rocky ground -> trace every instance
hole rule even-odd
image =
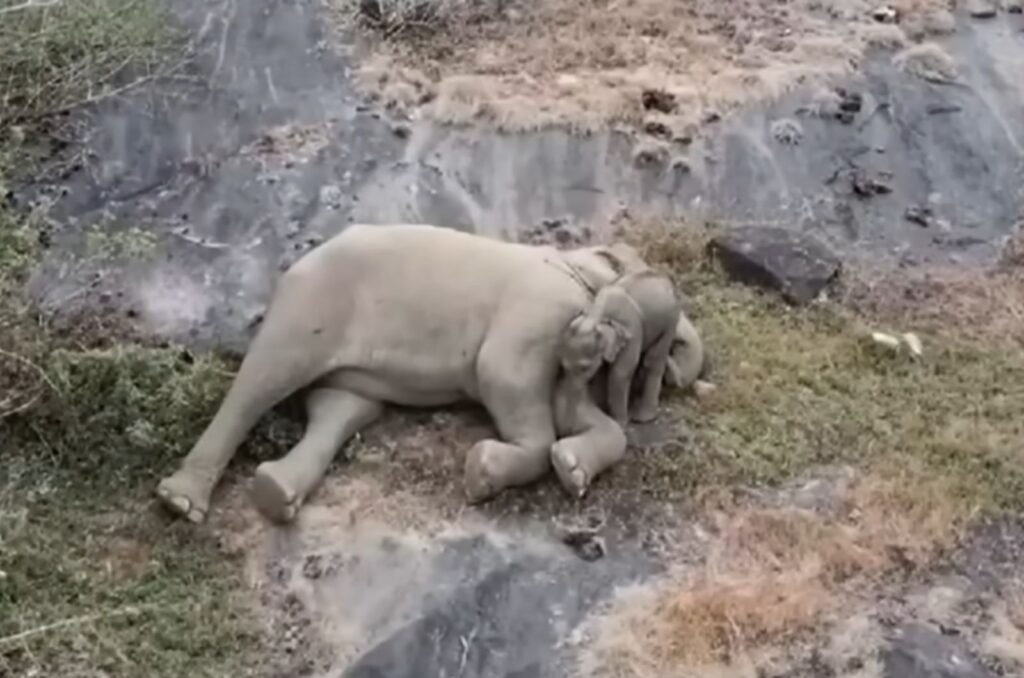
[[[745,2],[727,16],[712,2],[611,4],[600,13],[566,2],[447,5],[428,22],[381,12],[399,5],[325,5],[304,1],[92,1],[38,8],[0,1],[0,75],[11,93],[0,101],[0,453],[0,675],[498,676],[991,676],[1024,674],[1023,520],[1024,278],[1021,249],[1024,23],[1015,4]],[[263,423],[230,471],[208,525],[197,529],[172,520],[152,504],[151,490],[199,433],[225,389],[236,359],[210,351],[245,347],[281,268],[350,221],[443,223],[493,236],[565,246],[624,237],[673,275],[714,355],[714,371],[695,393],[671,395],[656,424],[632,429],[630,456],[577,505],[549,481],[472,510],[460,502],[460,455],[491,426],[478,410],[394,413],[355,441],[293,527],[270,527],[255,514],[245,491],[254,464],[293,444],[300,425],[287,406]]]

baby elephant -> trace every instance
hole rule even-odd
[[[551,447],[551,462],[564,488],[576,498],[582,498],[594,477],[622,459],[626,450],[627,440],[622,427],[597,406],[591,397],[590,383],[612,351],[626,339],[617,329],[609,325],[601,325],[592,317],[581,315],[571,321],[563,332],[559,346],[558,355],[561,371],[553,396],[553,406],[556,432],[558,439]]]
[[[605,335],[605,359],[612,364],[608,377],[608,408],[613,418],[623,426],[630,420],[629,398],[634,373],[641,367],[641,391],[638,403],[631,414],[634,421],[647,422],[655,418],[659,404],[662,384],[672,359],[671,353],[682,318],[681,305],[669,277],[650,269],[625,274],[615,282],[600,289],[587,315]]]

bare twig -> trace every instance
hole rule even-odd
[[[61,4],[63,0],[28,0],[21,4],[3,8],[0,8],[0,15],[12,13],[29,9],[45,8],[55,6]]]
[[[38,373],[42,380],[46,384],[57,393],[60,395],[61,391],[42,368],[33,362],[23,356],[0,349],[0,357],[8,358],[21,363],[29,367]]]
[[[149,605],[145,606],[130,606],[109,612],[78,616],[62,620],[31,629],[9,636],[0,638],[0,645],[22,641],[32,637],[60,629],[118,617],[131,616],[139,616],[144,610],[155,609],[158,605]]]

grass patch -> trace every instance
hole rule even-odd
[[[695,432],[695,449],[649,456],[663,487],[688,489],[707,484],[778,483],[814,465],[842,462],[866,467],[908,458],[955,482],[957,491],[990,509],[1019,509],[1024,503],[1024,459],[1019,444],[1024,432],[1019,403],[1024,402],[1024,353],[1019,342],[1024,335],[1024,317],[1005,315],[998,335],[979,336],[969,330],[985,309],[975,306],[973,315],[957,315],[958,305],[937,308],[923,303],[918,313],[904,313],[901,325],[892,314],[871,317],[834,303],[794,309],[771,295],[729,283],[703,252],[709,232],[633,226],[627,234],[653,264],[672,271],[682,291],[689,297],[694,319],[715,357],[717,389],[709,397],[680,404],[677,410]],[[925,351],[921,360],[882,349],[869,340],[870,330],[921,332]],[[1024,287],[1005,286],[995,305],[1013,307],[1024,302]],[[940,324],[947,332],[929,331]]]
[[[106,96],[112,91],[155,71],[166,59],[177,38],[171,27],[167,13],[160,4],[149,0],[76,0],[72,2],[38,3],[40,7],[23,7],[21,0],[0,0],[0,52],[5,56],[0,62],[0,129],[19,139],[31,134],[39,124],[52,122],[51,117]]]
[[[116,325],[99,318],[76,319],[59,332],[22,299],[21,286],[41,251],[41,215],[14,211],[5,197],[14,180],[26,178],[47,155],[76,139],[65,112],[117,93],[155,72],[171,55],[177,38],[160,3],[149,0],[78,0],[31,8],[9,0],[0,0],[0,225],[0,505],[0,675],[9,676],[214,676],[233,675],[244,669],[259,636],[239,595],[238,566],[206,531],[190,529],[150,509],[154,480],[169,469],[219,401],[229,379],[229,365],[217,357],[119,342]],[[91,239],[92,256],[132,255],[134,244]]]

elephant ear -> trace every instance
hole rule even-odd
[[[630,333],[626,327],[617,322],[606,321],[599,323],[597,330],[600,335],[604,361],[609,362],[614,362],[617,358],[619,354],[632,338]]]

